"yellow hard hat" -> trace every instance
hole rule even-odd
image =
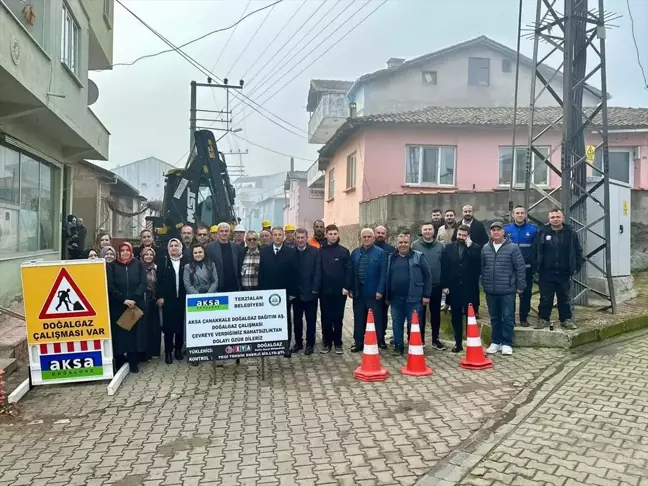
[[[272,226],[270,221],[268,220],[263,220],[262,223],[262,228],[270,228]]]
[[[284,228],[285,231],[294,231],[296,230],[294,225],[292,224],[286,224]]]
[[[210,233],[217,233],[218,231],[218,225],[212,225],[210,229]]]

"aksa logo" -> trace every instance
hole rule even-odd
[[[187,304],[187,312],[200,312],[211,311],[228,310],[229,306],[229,300],[228,296],[212,296],[208,297],[193,297],[188,299]]]
[[[249,345],[237,345],[235,346],[227,346],[225,350],[226,354],[239,353],[246,352],[251,350],[251,346]]]
[[[269,298],[269,301],[270,305],[275,306],[277,306],[281,304],[282,300],[279,294],[271,294]]]

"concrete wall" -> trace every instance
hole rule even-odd
[[[483,107],[504,106],[512,106],[515,82],[515,58],[505,57],[500,53],[489,48],[475,46],[433,61],[364,83],[364,96],[355,96],[358,114],[365,115],[420,109],[427,106]],[[470,57],[490,58],[490,86],[468,86],[468,66]],[[532,74],[532,69],[521,65],[520,70],[519,93],[529,93]],[[546,90],[537,102],[537,106],[557,106],[553,98]],[[437,71],[437,85],[423,83],[422,71]],[[514,67],[510,73],[502,73],[502,59],[509,59]],[[586,93],[584,101],[585,106],[592,106],[596,104],[596,99]],[[555,81],[551,84],[558,93],[562,93],[562,82]],[[523,101],[528,103],[528,98]]]
[[[90,69],[105,69],[111,67],[113,60],[113,33],[114,11],[114,0],[80,0],[82,6],[88,17],[90,29],[89,50],[89,63]]]

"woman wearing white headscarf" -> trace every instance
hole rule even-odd
[[[184,268],[188,261],[183,255],[183,247],[179,239],[174,238],[169,241],[163,264],[157,267],[157,284],[156,289],[157,303],[163,310],[163,326],[165,350],[165,363],[172,364],[174,354],[176,360],[183,360],[182,350],[184,343],[185,311],[185,301],[186,293],[183,283]]]

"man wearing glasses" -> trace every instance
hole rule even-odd
[[[258,235],[255,231],[248,231],[245,236],[245,254],[242,267],[241,276],[241,284],[244,291],[258,290],[259,282],[258,276],[259,272],[260,252],[258,242],[259,238]]]

